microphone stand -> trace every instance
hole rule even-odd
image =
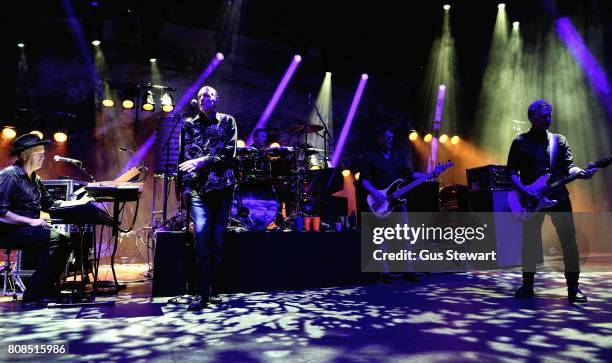
[[[164,194],[163,195],[162,220],[162,226],[165,227],[167,219],[168,190],[169,160],[170,158],[169,145],[173,135],[179,123],[183,118],[183,112],[175,114],[179,116],[174,123],[171,131],[163,146],[162,151],[165,149],[166,151],[166,158],[163,185]]]

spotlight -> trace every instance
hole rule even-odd
[[[432,134],[428,134],[424,137],[424,141],[428,143],[433,139],[433,135]]]
[[[412,131],[409,135],[409,140],[412,141],[416,141],[418,138],[418,132],[414,131]]]
[[[19,43],[16,45],[20,48],[24,48],[25,46],[25,44],[23,43]]]
[[[246,146],[245,142],[242,140],[237,140],[237,147],[241,147],[241,148]]]
[[[349,171],[351,170],[345,169],[342,171],[342,175],[345,177],[346,177],[350,176],[351,172]]]
[[[516,21],[511,24],[513,24],[513,28],[519,28],[520,23],[517,21]]]
[[[310,170],[319,170],[322,168],[318,165],[312,165],[310,168]]]
[[[302,57],[299,55],[295,55],[294,57],[294,61],[299,63],[300,62],[302,61]]]
[[[360,178],[360,172],[356,172],[354,176],[355,176],[355,180],[359,180]]]
[[[498,5],[498,9],[505,9],[505,5],[506,7],[505,3],[501,3],[499,4]]]
[[[152,91],[148,90],[144,93],[143,98],[142,109],[146,111],[153,111],[155,108],[155,104],[154,95]]]
[[[171,94],[167,92],[167,93],[164,94],[161,99],[162,110],[165,112],[171,112],[173,109],[173,98]]]
[[[326,72],[325,73],[326,76],[331,76],[332,74],[332,72],[328,72],[330,71]]]
[[[41,131],[35,130],[31,131],[30,134],[32,134],[36,135],[42,140],[44,136]]]
[[[98,40],[94,40],[90,43],[95,46],[98,46],[102,43]]]
[[[365,74],[365,73],[361,75],[361,77],[363,80],[367,80],[369,78],[368,74]]]
[[[16,136],[16,131],[14,127],[9,126],[5,126],[2,131],[2,137],[6,139],[11,140],[15,138]]]
[[[155,58],[151,58],[149,59],[150,63],[156,63],[157,59]]]
[[[447,11],[450,10],[451,6],[449,4],[445,4],[443,7],[443,9]]]
[[[224,55],[222,53],[218,52],[217,54],[216,52],[216,58],[220,61],[224,60]]]
[[[272,148],[276,148],[280,147],[280,144],[276,142],[272,143],[271,143],[269,147]]]
[[[458,144],[460,141],[460,137],[456,135],[451,138],[451,144],[454,145]]]
[[[439,141],[440,143],[444,143],[448,141],[449,138],[448,135],[444,134],[439,137]]]
[[[108,98],[102,101],[103,106],[108,107],[113,107],[114,105],[114,101],[112,99],[108,99]]]
[[[130,109],[134,107],[134,102],[131,100],[127,99],[122,102],[122,107],[125,109]]]
[[[59,143],[64,143],[67,141],[68,137],[68,136],[65,132],[61,131],[57,131],[59,132],[55,132],[53,136],[54,140]]]

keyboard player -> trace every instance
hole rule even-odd
[[[41,253],[36,268],[29,281],[23,297],[23,303],[45,303],[50,301],[59,294],[58,282],[67,262],[70,250],[70,237],[51,228],[44,219],[40,218],[41,211],[48,211],[50,207],[60,205],[60,201],[54,201],[45,188],[40,178],[36,173],[43,165],[45,158],[45,145],[49,144],[50,140],[42,140],[35,134],[25,134],[14,140],[11,155],[17,157],[16,163],[0,171],[0,249],[25,250],[32,250]]]

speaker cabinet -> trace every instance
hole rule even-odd
[[[162,296],[176,296],[186,294],[195,287],[195,254],[193,242],[193,235],[185,232],[165,231],[160,231],[156,233],[156,243],[154,261],[154,269],[152,295],[155,297]]]

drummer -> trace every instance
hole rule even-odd
[[[253,136],[253,142],[251,146],[255,148],[259,151],[261,151],[267,148],[268,136],[268,134],[265,129],[261,128],[259,128],[254,131]]]

